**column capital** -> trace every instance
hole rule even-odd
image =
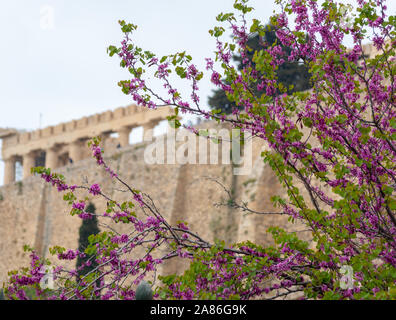
[[[156,125],[157,127],[158,123],[162,120],[151,120],[147,122],[143,124],[142,123],[142,127],[147,130],[148,129],[153,129]]]
[[[59,150],[61,146],[60,144],[51,144],[53,145],[49,145],[45,151],[47,152],[50,151],[56,152],[59,151]]]
[[[22,154],[22,157],[29,156],[36,156],[38,151],[36,150],[31,150],[29,151],[24,154]]]
[[[13,155],[9,156],[3,159],[4,162],[11,162],[9,161],[13,162],[16,162],[18,156],[16,155]]]
[[[135,127],[137,126],[128,125],[126,126],[122,126],[120,127],[115,131],[120,132],[128,132],[128,133]]]

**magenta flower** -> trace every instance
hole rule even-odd
[[[92,184],[89,190],[90,193],[94,195],[97,195],[101,193],[100,186],[97,184]]]

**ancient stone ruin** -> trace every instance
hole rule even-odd
[[[71,162],[79,161],[90,156],[86,146],[86,141],[95,136],[101,136],[103,143],[108,139],[112,133],[118,133],[118,144],[123,147],[129,145],[129,134],[133,128],[141,126],[143,127],[144,132],[152,129],[161,121],[172,114],[171,108],[167,107],[158,108],[157,110],[151,110],[133,105],[118,108],[113,111],[108,111],[57,125],[29,132],[20,132],[14,129],[0,129],[0,137],[3,141],[2,146],[2,157],[5,163],[4,170],[4,184],[8,184],[15,181],[15,174],[16,162],[19,161],[23,167],[23,179],[31,175],[31,167],[38,166],[43,166],[55,169]]]

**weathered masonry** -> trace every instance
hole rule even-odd
[[[14,129],[0,129],[0,137],[3,141],[2,146],[2,157],[4,161],[4,184],[8,184],[15,181],[15,174],[16,162],[21,162],[23,169],[23,179],[31,175],[30,167],[41,166],[49,167],[53,169],[65,165],[70,162],[75,162],[83,159],[89,157],[89,151],[86,146],[86,141],[95,136],[101,136],[103,142],[105,143],[112,133],[118,133],[118,143],[121,148],[129,144],[129,135],[132,129],[136,127],[142,126],[145,133],[150,132],[161,121],[173,114],[170,107],[163,107],[153,110],[133,105],[118,108],[113,111],[108,111],[57,125],[48,127],[30,132],[19,132]]]

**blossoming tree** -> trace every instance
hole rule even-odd
[[[162,284],[155,287],[155,299],[246,299],[257,297],[273,299],[288,296],[319,299],[391,299],[396,297],[396,225],[395,170],[396,148],[396,98],[395,32],[396,16],[388,15],[385,0],[358,0],[356,9],[334,0],[325,0],[320,4],[314,0],[275,0],[281,10],[269,22],[276,27],[277,41],[272,46],[252,53],[247,45],[250,36],[265,34],[264,22],[255,20],[248,26],[247,17],[252,9],[246,0],[235,0],[233,13],[218,14],[218,25],[209,32],[217,41],[215,60],[207,58],[206,71],[200,71],[186,52],[160,57],[137,46],[133,40],[135,25],[119,21],[124,37],[120,46],[109,46],[108,53],[120,57],[122,66],[130,72],[131,79],[119,82],[122,91],[140,105],[150,108],[159,108],[163,105],[174,106],[176,127],[181,126],[177,116],[181,113],[190,113],[229,123],[266,141],[271,151],[262,153],[263,158],[272,168],[287,191],[288,198],[272,197],[273,202],[291,221],[303,222],[312,234],[314,246],[277,227],[268,229],[275,239],[275,246],[262,247],[251,242],[237,243],[228,247],[221,243],[211,243],[202,238],[183,223],[172,227],[156,208],[154,199],[128,185],[103,160],[99,139],[93,139],[90,144],[95,160],[109,173],[109,177],[124,185],[131,193],[131,200],[120,203],[106,195],[97,184],[87,187],[66,184],[65,177],[41,167],[32,169],[61,192],[72,207],[71,214],[87,219],[84,201],[76,199],[75,190],[82,189],[107,201],[107,211],[102,216],[112,220],[130,224],[131,232],[120,236],[107,231],[91,237],[89,247],[83,252],[56,247],[50,250],[62,260],[88,255],[98,264],[96,268],[76,281],[76,270],[66,270],[60,263],[54,270],[57,287],[49,293],[38,285],[45,275],[40,271],[46,262],[38,257],[31,248],[32,263],[30,268],[10,273],[10,279],[5,291],[8,298],[24,299],[26,286],[36,287],[37,293],[55,299],[134,299],[134,288],[147,274],[169,259],[190,259],[190,267],[183,275],[160,277]],[[312,90],[286,95],[288,89],[277,79],[276,70],[285,62],[282,47],[290,48],[288,60],[303,63],[311,72]],[[221,110],[206,111],[200,104],[198,92],[204,72],[209,72],[212,83],[225,92],[228,98],[244,110],[235,109],[232,115],[221,114]],[[191,95],[185,98],[172,83],[172,74],[191,83]],[[144,77],[152,69],[154,78],[162,83],[168,93],[164,96],[153,91],[150,81]],[[377,52],[373,57],[365,56],[363,42],[373,43]],[[243,67],[240,71],[229,62],[235,53],[243,58]],[[127,255],[143,245],[147,248],[140,257],[132,259]],[[136,215],[136,206],[148,214],[143,220]],[[169,249],[161,256],[153,254],[165,245]],[[231,35],[231,42],[222,41],[228,29]],[[247,59],[248,54],[254,55],[252,60]]]

